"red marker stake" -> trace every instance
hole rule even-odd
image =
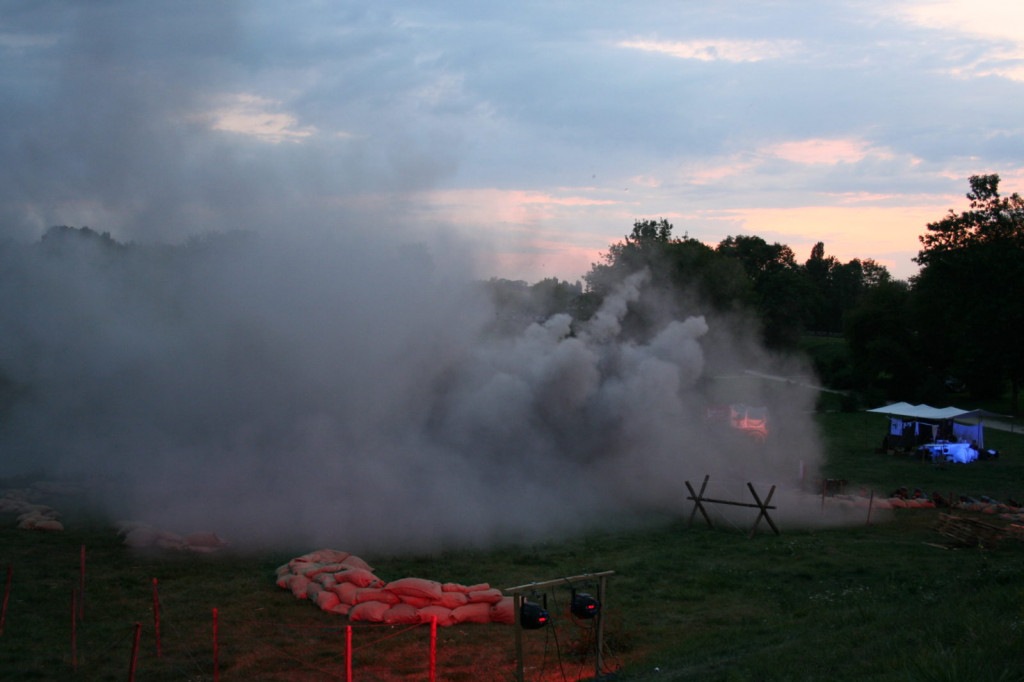
[[[128,676],[129,682],[134,682],[135,678],[136,665],[138,653],[141,627],[141,623],[136,623],[135,625],[133,643]]]
[[[0,636],[3,635],[12,582],[12,574],[13,568],[10,564],[7,571],[6,581],[2,605],[0,609]]]
[[[82,620],[84,616],[84,594],[85,580],[86,546],[82,544],[80,552],[80,579],[78,605],[78,619]]]
[[[429,674],[429,678],[430,682],[436,682],[436,655],[437,633],[437,617],[433,615],[431,623],[430,653]]]
[[[158,592],[158,583],[157,578],[152,578],[153,598],[154,622],[155,629],[156,651],[158,658],[162,656],[160,629],[160,616]]]
[[[215,682],[219,681],[218,656],[218,612],[215,607],[213,610],[213,674]]]
[[[77,590],[73,588],[71,598],[71,654],[73,670],[77,671],[77,612],[78,608],[77,601]]]
[[[346,626],[346,682],[352,682],[353,679],[352,674],[352,626]]]

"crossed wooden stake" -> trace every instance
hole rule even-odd
[[[691,495],[687,499],[693,500],[695,504],[688,521],[688,527],[691,527],[696,512],[700,511],[709,527],[713,527],[712,521],[702,503],[711,503],[745,507],[756,508],[760,510],[748,537],[753,538],[762,518],[766,521],[777,536],[781,534],[768,513],[768,509],[776,509],[776,507],[769,504],[775,491],[776,486],[772,485],[767,497],[762,501],[751,483],[746,483],[756,503],[741,502],[703,497],[710,477],[706,475],[701,486],[699,493],[695,493],[693,488],[689,481],[684,482]]]

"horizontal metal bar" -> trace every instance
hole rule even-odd
[[[527,584],[514,587],[506,588],[502,591],[515,593],[525,591],[530,589],[569,582],[574,582],[611,575],[615,573],[615,571],[600,572],[551,580]]]

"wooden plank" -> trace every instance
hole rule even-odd
[[[707,502],[733,506],[747,507],[750,508],[759,508],[776,509],[776,507],[771,505],[766,506],[758,503],[751,503],[716,499],[714,498],[702,497],[698,499],[702,502]],[[696,499],[691,496],[686,499]]]
[[[687,527],[692,527],[693,519],[698,511],[702,514],[709,527],[713,527],[713,523],[703,503],[719,504],[751,508],[755,508],[759,510],[750,533],[750,537],[754,536],[762,518],[766,521],[776,535],[782,535],[767,511],[777,509],[770,503],[776,489],[776,485],[772,485],[766,498],[762,501],[754,488],[752,483],[748,482],[747,486],[756,502],[753,503],[704,497],[704,493],[708,485],[709,475],[705,475],[699,493],[694,491],[693,487],[689,481],[684,482],[690,493],[688,499],[694,501],[694,507],[689,515]]]
[[[775,525],[767,511],[768,508],[775,509],[768,505],[776,489],[775,485],[772,486],[763,504],[753,486],[749,481],[747,484],[750,491],[760,508],[760,511],[751,530],[750,537],[753,537],[762,517],[765,519],[776,535],[781,535],[780,531]]]
[[[697,511],[699,510],[707,523],[709,527],[713,527],[713,523],[703,506],[701,500],[708,483],[709,475],[705,475],[699,494],[695,493],[689,481],[684,482],[692,495],[689,499],[694,500],[695,506],[690,515],[688,521],[688,527],[692,527],[692,521]]]

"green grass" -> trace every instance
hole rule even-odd
[[[938,492],[947,497],[951,493],[976,497],[983,494],[998,500],[1013,499],[1024,502],[1024,439],[1021,434],[991,429],[985,430],[985,447],[1000,451],[1000,458],[968,464],[932,464],[911,456],[877,454],[889,421],[882,415],[860,412],[848,414],[830,413],[817,417],[826,443],[827,461],[823,473],[830,478],[841,478],[884,494],[904,485],[910,489],[919,488],[927,494]]]
[[[955,549],[934,529],[939,509],[895,510],[891,521],[829,530],[785,529],[781,536],[686,524],[682,518],[652,518],[644,527],[590,534],[564,541],[483,551],[452,551],[430,556],[364,556],[384,579],[414,576],[468,583],[487,581],[498,588],[611,569],[605,608],[605,664],[620,680],[819,680],[944,681],[1024,679],[1024,547],[1010,541],[995,549]],[[89,517],[67,518],[68,529],[60,533],[18,531],[11,515],[0,515],[0,579],[13,567],[11,597],[0,645],[0,680],[126,680],[136,622],[141,624],[137,680],[212,680],[212,609],[218,609],[219,677],[224,680],[344,680],[344,618],[322,612],[274,585],[274,568],[315,546],[259,555],[229,552],[198,556],[128,551],[109,528]],[[1024,438],[1019,434],[990,432],[987,444],[1003,453],[997,461],[947,467],[875,452],[886,425],[879,415],[837,414],[819,416],[828,452],[827,475],[881,492],[904,486],[1004,497],[1024,497]],[[564,617],[567,589],[549,590],[549,609],[557,617],[551,627],[525,633],[527,680],[581,679],[593,674],[592,624]],[[514,629],[501,625],[466,625],[439,629],[438,676],[441,680],[510,680],[514,671]],[[360,627],[354,631],[356,680],[426,679],[429,628]],[[87,574],[83,618],[78,624],[77,672],[71,667],[71,593],[78,584],[80,548],[87,547]],[[159,579],[163,657],[156,657],[152,605],[152,578]]]

